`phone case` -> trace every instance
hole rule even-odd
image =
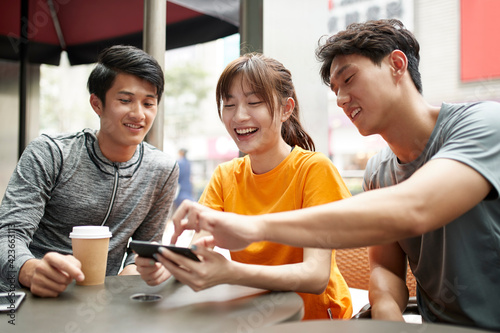
[[[158,253],[158,248],[163,247],[168,249],[175,253],[180,254],[188,258],[196,261],[200,261],[198,257],[188,248],[157,244],[152,243],[143,241],[130,241],[129,247],[136,253],[140,256],[144,257],[153,258],[154,260],[153,254]]]

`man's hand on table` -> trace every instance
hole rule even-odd
[[[19,282],[24,286],[29,288],[34,295],[45,297],[56,297],[67,288],[67,287],[73,280],[84,281],[84,275],[81,269],[81,262],[71,255],[64,255],[53,252],[49,252],[41,259],[31,259],[25,262],[19,273]]]

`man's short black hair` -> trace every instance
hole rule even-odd
[[[111,87],[115,79],[117,74],[122,73],[133,75],[145,80],[155,86],[158,102],[160,102],[164,87],[164,75],[160,65],[153,57],[142,50],[132,46],[116,45],[105,49],[99,54],[98,61],[96,66],[91,73],[89,77],[87,86],[90,93],[96,95],[105,105],[105,96],[107,92]]]
[[[333,60],[336,56],[342,56],[355,54],[367,57],[376,65],[380,65],[383,58],[390,54],[393,50],[400,50],[405,53],[408,60],[408,70],[415,86],[420,93],[422,93],[422,85],[421,76],[418,68],[420,59],[419,52],[420,48],[418,42],[412,33],[406,29],[401,21],[394,19],[383,19],[375,21],[368,21],[364,23],[355,23],[351,24],[344,30],[328,38],[324,44],[319,46],[316,51],[317,59],[323,63],[320,72],[321,78],[326,85],[330,86],[330,71]]]

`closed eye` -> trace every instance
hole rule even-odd
[[[350,82],[353,77],[355,74],[352,75],[347,78],[346,77],[345,83],[346,83]]]

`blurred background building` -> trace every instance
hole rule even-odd
[[[360,192],[363,170],[368,159],[386,144],[377,136],[362,137],[337,105],[335,95],[320,81],[319,68],[314,52],[320,38],[342,29],[349,23],[381,18],[398,18],[415,33],[421,47],[421,71],[425,97],[431,104],[439,105],[443,102],[466,102],[484,100],[500,100],[500,63],[497,58],[500,50],[500,24],[495,16],[500,10],[499,0],[262,0],[263,33],[263,53],[281,61],[292,72],[302,112],[302,122],[315,141],[318,150],[329,156],[340,171],[353,194]],[[211,42],[170,50],[165,53],[166,90],[164,96],[164,139],[163,150],[175,157],[180,147],[189,150],[195,196],[200,194],[217,164],[238,156],[238,151],[218,118],[215,99],[215,85],[220,74],[227,63],[239,56],[241,48],[239,33]],[[89,104],[86,80],[94,65],[71,66],[64,57],[60,66],[40,65],[29,66],[34,76],[39,75],[39,83],[28,86],[31,94],[40,97],[34,101],[37,111],[29,120],[28,131],[33,138],[41,133],[80,131],[83,127],[98,128],[98,119]],[[2,197],[17,160],[18,96],[18,63],[0,60],[0,193]]]

